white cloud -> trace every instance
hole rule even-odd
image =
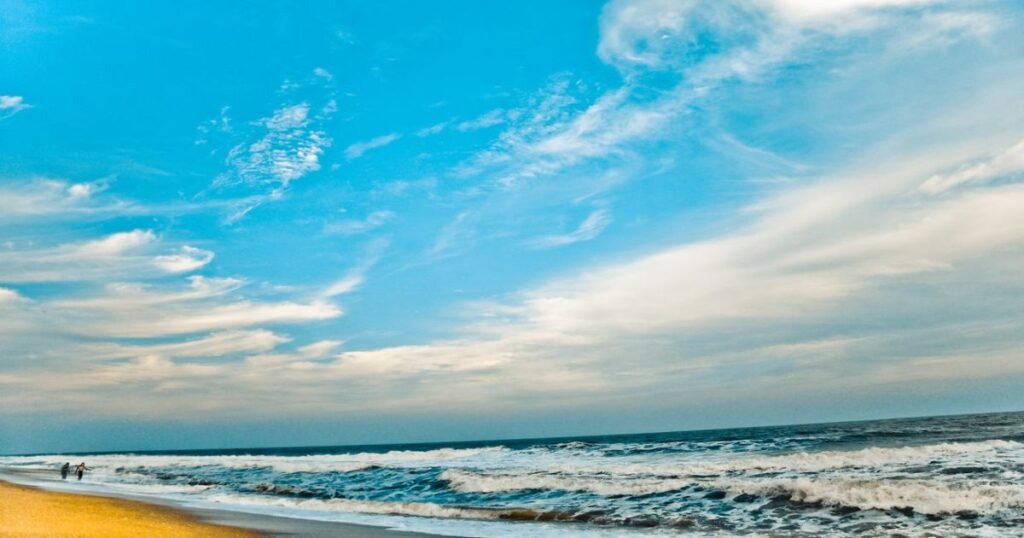
[[[154,259],[155,265],[162,270],[171,273],[180,273],[193,271],[206,265],[212,261],[214,257],[214,252],[185,245],[180,248],[178,253],[174,254],[158,256]]]
[[[352,292],[359,288],[364,283],[364,276],[356,274],[358,275],[349,275],[331,284],[323,291],[322,295],[325,297],[332,297]]]
[[[33,107],[25,102],[22,96],[5,95],[0,95],[0,119],[5,119],[10,117],[25,109]]]
[[[522,180],[558,174],[571,167],[591,162],[632,156],[629,149],[643,142],[661,138],[671,124],[729,80],[748,81],[761,78],[827,39],[855,29],[864,30],[901,19],[895,16],[909,13],[901,8],[932,3],[927,1],[843,0],[836,2],[771,1],[699,2],[688,0],[622,0],[610,2],[602,12],[599,57],[622,70],[626,84],[605,93],[577,112],[570,109],[575,100],[566,81],[555,82],[537,101],[522,108],[521,117],[500,135],[496,144],[464,169],[467,174],[486,172],[498,178],[500,185],[511,186]],[[677,86],[667,91],[659,89],[653,98],[643,76],[649,72],[671,72],[682,76]],[[917,18],[919,28],[908,25],[908,35],[934,34],[939,14],[926,14]],[[705,34],[715,35],[715,52],[695,54],[691,51]],[[966,25],[948,20],[944,25],[960,28]],[[979,26],[978,17],[971,17],[971,28]]]
[[[329,82],[333,79],[333,75],[326,69],[321,67],[318,67],[313,70],[314,75],[323,79]]]
[[[150,230],[138,230],[114,233],[103,238],[67,247],[75,257],[87,258],[113,256],[139,249],[152,243],[156,240],[156,235]]]
[[[232,147],[225,161],[232,169],[215,180],[215,186],[242,184],[253,186],[268,185],[273,188],[272,194],[279,193],[288,187],[289,183],[320,169],[320,157],[332,143],[332,138],[319,127],[330,115],[331,111],[326,109],[316,114],[311,114],[310,104],[304,102],[282,107],[269,116],[256,122],[264,132],[263,136],[254,142],[245,142]]]
[[[103,183],[94,182],[92,183],[78,183],[70,185],[66,190],[71,199],[86,199],[99,192],[106,189],[107,185]]]
[[[213,259],[214,253],[189,246],[181,246],[174,253],[153,255],[160,247],[159,237],[151,230],[138,229],[106,235],[100,238],[47,247],[11,245],[0,261],[0,280],[11,282],[104,281],[126,277],[139,278],[154,277],[162,274],[192,271],[205,265]]]
[[[733,59],[741,60],[763,46],[763,38],[770,35],[769,40],[785,39],[795,31],[810,29],[816,32],[839,34],[872,28],[885,21],[885,15],[900,14],[907,8],[942,3],[942,0],[727,0],[720,2],[700,2],[692,0],[617,0],[605,5],[601,20],[601,32],[598,53],[603,60],[629,73],[639,69],[689,66],[703,55],[691,55],[686,52],[699,44],[698,36],[704,34],[714,35],[718,52],[710,57],[727,55],[739,52]]]
[[[344,150],[344,154],[347,159],[352,160],[363,156],[366,152],[386,146],[398,140],[402,136],[397,133],[392,133],[385,135],[379,136],[363,142],[359,142],[351,144]]]
[[[160,355],[148,355],[136,359],[130,362],[111,365],[98,368],[89,375],[72,381],[68,384],[80,390],[92,390],[98,387],[113,385],[132,385],[145,384],[146,388],[157,391],[173,391],[185,388],[188,381],[226,374],[227,368],[223,365],[199,363],[178,363]]]
[[[319,358],[328,356],[345,342],[334,340],[322,340],[299,348],[298,352],[305,357],[310,358]]]
[[[423,193],[429,197],[433,197],[433,192],[438,184],[437,179],[429,177],[419,180],[411,181],[401,180],[389,182],[379,186],[372,194],[376,196],[386,195],[391,196],[400,197],[412,192]]]
[[[506,121],[506,112],[502,109],[493,109],[478,117],[471,120],[467,120],[456,124],[455,128],[460,131],[469,131],[482,129],[502,124]]]
[[[80,333],[108,337],[148,338],[198,333],[248,327],[256,325],[297,323],[332,319],[341,315],[343,311],[335,305],[322,300],[306,302],[283,301],[265,302],[234,297],[230,294],[238,287],[239,281],[228,279],[206,279],[192,276],[190,287],[184,290],[156,291],[140,286],[115,286],[105,295],[89,299],[64,300],[50,304],[52,308],[75,313],[76,317],[85,320],[74,328]]]
[[[444,131],[450,124],[450,122],[441,122],[430,126],[420,129],[416,131],[415,135],[422,138],[438,134]]]
[[[262,329],[255,330],[239,330],[218,332],[196,339],[164,344],[146,345],[109,345],[103,344],[90,347],[90,355],[95,358],[113,358],[159,356],[174,358],[219,357],[243,353],[254,353],[270,351],[280,344],[290,341],[287,337]]]
[[[365,281],[366,275],[378,262],[389,243],[386,239],[379,239],[370,242],[358,263],[348,271],[345,276],[329,285],[321,292],[320,297],[325,299],[349,293],[359,288]]]
[[[8,288],[0,287],[0,305],[7,304],[11,304],[17,302],[23,301],[24,299],[18,292],[12,289]]]
[[[72,183],[61,180],[35,178],[37,179],[11,181],[6,185],[0,185],[0,206],[4,207],[0,215],[0,223],[7,223],[45,218],[53,221],[105,217],[121,214],[138,214],[144,210],[137,205],[110,198],[98,201],[94,195],[106,189],[106,182]]]
[[[442,229],[435,240],[429,252],[429,257],[436,259],[451,256],[457,253],[460,248],[465,248],[469,242],[469,238],[474,233],[465,226],[471,219],[471,213],[464,211],[459,213],[447,224]]]
[[[940,3],[946,0],[833,0],[826,2],[811,0],[758,0],[756,4],[773,12],[786,21],[802,24],[809,24],[842,21],[849,25],[851,21],[870,13],[879,11],[922,6]]]
[[[691,13],[702,7],[706,10],[727,9],[726,2],[702,5],[694,0],[648,0],[642,1],[620,0],[607,3],[602,11],[600,39],[598,46],[598,56],[608,64],[624,63],[634,65],[656,66],[662,63],[662,57],[670,47],[675,47],[679,38],[692,30],[689,26],[697,23]]]
[[[952,12],[927,12],[922,14],[918,23],[919,28],[907,33],[898,45],[902,49],[915,49],[949,47],[961,41],[968,41],[985,42],[993,34],[1003,26],[1004,21],[994,14],[969,11],[956,11]]]
[[[972,184],[985,182],[1011,175],[1024,172],[1024,141],[1021,141],[1009,148],[993,156],[962,165],[954,172],[936,174],[928,178],[920,187],[921,191],[931,194],[940,194],[954,188]]]
[[[574,231],[564,234],[546,236],[538,239],[533,242],[534,246],[541,248],[550,248],[568,245],[579,242],[592,240],[598,236],[611,222],[611,216],[608,210],[601,208],[592,211],[580,225]]]
[[[324,233],[346,236],[366,233],[382,226],[396,217],[395,213],[385,210],[378,210],[370,213],[366,218],[361,220],[355,219],[351,219],[326,223],[324,226]]]
[[[969,156],[947,151],[943,159],[923,148],[920,155],[906,155],[899,165],[891,159],[878,159],[879,166],[847,171],[835,179],[783,191],[758,206],[758,219],[745,229],[718,238],[667,249],[624,264],[588,270],[581,276],[560,280],[528,293],[519,308],[524,326],[545,328],[566,335],[618,335],[672,330],[724,320],[755,320],[794,319],[828,310],[866,290],[910,276],[940,272],[969,281],[981,276],[960,267],[980,259],[1019,259],[1019,252],[1010,245],[1024,245],[1024,220],[1013,216],[1024,213],[1024,190],[1019,182],[965,191],[938,200],[915,192],[922,178]]]

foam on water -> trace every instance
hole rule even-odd
[[[91,466],[98,469],[122,466],[129,461],[133,467],[163,468],[214,467],[237,469],[267,468],[284,473],[296,473],[347,472],[361,470],[374,466],[384,466],[421,465],[426,462],[441,464],[446,461],[469,458],[482,455],[499,453],[505,450],[501,446],[470,449],[454,449],[446,448],[424,451],[399,450],[382,453],[364,453],[333,455],[282,456],[244,455],[219,455],[199,456],[116,454],[90,456]],[[11,457],[2,459],[5,465],[35,467],[58,465],[81,457],[74,455],[61,455]]]
[[[956,514],[966,512],[986,514],[1024,510],[1024,487],[1014,485],[946,484],[925,480],[820,479],[796,478],[792,479],[772,479],[755,481],[725,480],[713,482],[714,487],[728,491],[733,494],[751,494],[769,497],[783,496],[793,501],[803,503],[819,503],[827,506],[856,508],[866,510],[910,509],[922,514]]]

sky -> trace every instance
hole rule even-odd
[[[1010,0],[613,0],[609,2],[255,2],[70,2],[0,1],[0,453],[409,442],[655,431],[1024,409],[1024,36],[1024,5]]]

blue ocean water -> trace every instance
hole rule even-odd
[[[1024,412],[845,423],[575,438],[416,445],[324,447],[21,456],[0,458],[0,468],[56,471],[64,461],[85,461],[93,469],[79,487],[162,497],[194,505],[378,525],[461,536],[766,536],[1024,536]]]

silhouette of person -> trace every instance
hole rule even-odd
[[[62,480],[66,480],[70,472],[70,464],[71,463],[67,462],[61,467],[60,472]]]

